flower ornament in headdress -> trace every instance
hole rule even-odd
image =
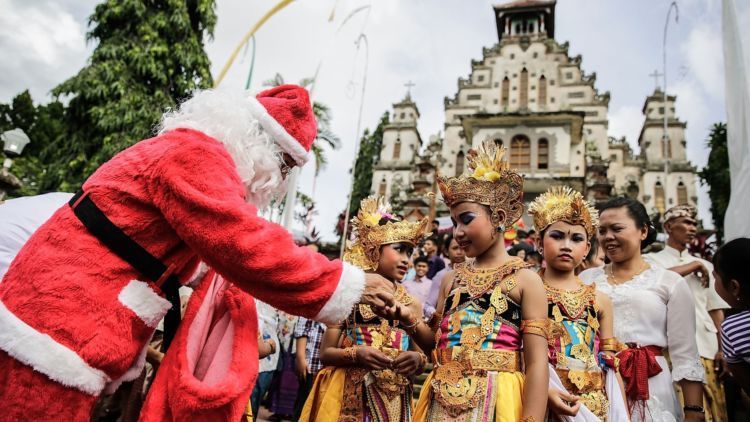
[[[529,213],[533,216],[534,224],[534,228],[541,233],[545,230],[552,224],[559,221],[563,221],[570,224],[583,226],[588,235],[589,239],[595,235],[598,224],[598,213],[596,209],[591,206],[589,202],[584,199],[581,193],[566,186],[555,186],[535,199],[529,206]]]
[[[358,215],[351,220],[355,235],[355,241],[348,246],[344,256],[344,260],[364,270],[376,270],[380,257],[380,246],[395,243],[407,243],[415,245],[424,237],[427,231],[428,223],[427,217],[417,222],[399,221],[391,214],[390,205],[386,203],[382,197],[371,196],[361,201]],[[384,224],[380,224],[383,219],[387,220]]]
[[[504,147],[496,145],[494,140],[487,139],[476,151],[472,150],[468,155],[469,165],[469,171],[457,177],[446,177],[438,176],[437,181],[445,203],[449,207],[462,202],[472,202],[485,205],[490,208],[492,222],[495,227],[510,227],[520,218],[524,211],[523,196],[523,177],[516,172],[511,170],[508,162],[503,159],[506,151]]]

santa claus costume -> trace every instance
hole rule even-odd
[[[72,204],[63,206],[37,230],[14,259],[0,286],[0,420],[88,420],[94,401],[102,392],[138,375],[143,364],[145,348],[155,328],[170,306],[159,286],[173,274],[184,283],[202,261],[244,291],[281,310],[330,323],[343,320],[364,292],[365,273],[341,261],[331,261],[307,248],[296,247],[286,230],[259,217],[256,210],[283,188],[282,154],[302,166],[317,132],[307,91],[299,87],[286,85],[263,92],[256,97],[207,90],[200,92],[163,118],[160,135],[137,143],[103,165],[87,180]],[[91,203],[115,226],[168,269],[159,280],[149,280],[95,236],[75,210],[84,202]],[[256,321],[251,317],[247,335],[257,338]],[[249,385],[253,385],[255,373],[247,375]],[[246,356],[257,356],[253,348]]]

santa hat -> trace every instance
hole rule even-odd
[[[250,97],[250,108],[252,113],[266,132],[270,135],[279,147],[293,158],[299,166],[304,165],[307,160],[308,153],[317,134],[317,126],[308,92],[303,87],[295,85],[281,85],[261,92],[254,98]]]

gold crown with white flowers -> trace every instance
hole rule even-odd
[[[597,210],[587,201],[583,197],[581,193],[566,186],[555,186],[536,198],[529,206],[529,212],[533,217],[534,223],[534,227],[537,231],[542,232],[555,222],[562,221],[570,224],[583,226],[587,233],[590,239],[594,236],[599,222]]]
[[[491,211],[492,224],[498,226],[510,227],[520,218],[524,211],[523,196],[523,177],[518,173],[510,169],[509,163],[503,159],[506,152],[505,148],[496,144],[494,140],[489,139],[484,141],[478,150],[471,150],[468,155],[469,171],[457,177],[446,177],[438,176],[437,181],[444,201],[448,207],[463,202],[473,202],[488,206]]]
[[[395,243],[408,243],[412,245],[417,245],[427,232],[428,218],[415,222],[396,220],[392,214],[390,205],[381,197],[371,196],[361,201],[358,215],[352,219],[351,223],[355,234],[355,240],[347,248],[344,255],[344,260],[364,270],[373,270],[377,269],[380,256],[380,246]],[[385,219],[384,225],[380,223]]]

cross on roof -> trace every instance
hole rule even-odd
[[[655,90],[658,90],[659,88],[659,80],[658,78],[664,75],[663,73],[659,73],[656,69],[653,73],[649,74],[649,76],[654,78],[655,84]]]
[[[408,82],[403,85],[406,87],[407,87],[407,96],[410,97],[410,92],[412,87],[415,86],[415,82],[414,84],[410,79]]]

